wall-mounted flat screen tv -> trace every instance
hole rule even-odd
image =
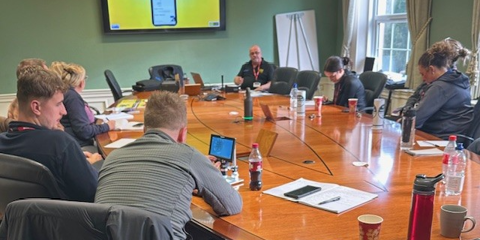
[[[101,0],[102,4],[103,24],[105,33],[132,33],[179,32],[206,31],[225,30],[225,0]]]

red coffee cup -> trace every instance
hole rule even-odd
[[[370,214],[366,214],[358,217],[359,227],[359,232],[360,240],[378,240],[380,235],[381,223],[383,222],[383,218],[379,216]]]

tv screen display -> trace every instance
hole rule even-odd
[[[102,0],[102,8],[104,33],[118,33],[177,32],[225,30],[225,0],[160,0]]]

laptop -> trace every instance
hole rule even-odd
[[[284,116],[280,117],[274,117],[268,105],[260,103],[261,108],[265,116],[267,121],[276,122],[276,121],[287,120],[292,120],[289,118]]]
[[[191,72],[191,75],[193,79],[196,84],[200,84],[202,92],[203,91],[208,91],[212,90],[212,86],[206,86],[205,87],[204,82],[200,74],[195,72]]]
[[[214,156],[221,162],[221,170],[222,174],[227,182],[232,185],[238,184],[243,182],[245,180],[238,178],[238,168],[237,171],[237,175],[232,174],[228,176],[228,167],[236,167],[236,153],[235,149],[236,139],[234,138],[212,134],[211,134],[209,150],[209,155]]]

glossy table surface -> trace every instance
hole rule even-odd
[[[202,101],[195,97],[190,97],[187,102],[188,120],[188,132],[187,143],[207,154],[211,133],[237,138],[237,152],[248,152],[260,129],[266,129],[279,133],[269,157],[263,159],[263,191],[300,178],[322,182],[333,183],[377,194],[377,198],[363,205],[339,214],[329,212],[288,201],[265,194],[260,191],[250,191],[248,187],[248,161],[238,160],[240,177],[246,179],[245,185],[238,188],[244,203],[242,213],[233,216],[217,217],[209,206],[199,197],[194,197],[191,208],[195,222],[199,223],[221,236],[231,239],[358,239],[358,227],[357,216],[364,214],[376,214],[384,219],[381,230],[381,239],[407,239],[413,182],[417,174],[436,175],[442,172],[441,156],[410,156],[399,149],[401,128],[398,123],[385,120],[383,130],[371,130],[372,120],[370,116],[365,114],[360,117],[354,114],[343,113],[338,106],[323,106],[321,117],[309,118],[311,114],[316,114],[312,107],[307,107],[306,117],[299,117],[287,109],[289,99],[284,96],[263,96],[254,98],[254,119],[250,122],[244,122],[241,117],[243,113],[243,94],[227,93],[227,100],[210,102]],[[443,185],[438,183],[435,200],[431,239],[445,239],[440,234],[440,207],[444,204],[458,204],[467,207],[468,213],[480,221],[480,201],[479,197],[480,179],[480,167],[478,158],[472,156],[472,161],[468,159],[464,190],[460,196],[445,196],[442,191]],[[143,133],[139,131],[112,131],[97,137],[98,143],[106,155],[114,149],[103,148],[105,145],[121,138],[139,138]],[[266,121],[260,108],[259,103],[268,104],[274,115],[291,117],[293,119],[273,122]],[[472,232],[462,234],[462,239],[472,239],[480,236],[480,227],[476,227]],[[416,140],[435,139],[435,137],[417,131]],[[368,162],[368,167],[357,167],[351,163],[357,161]],[[149,93],[140,93],[129,98],[147,98]],[[143,116],[139,113],[134,119],[142,122]],[[303,160],[314,160],[314,164],[304,164]]]

